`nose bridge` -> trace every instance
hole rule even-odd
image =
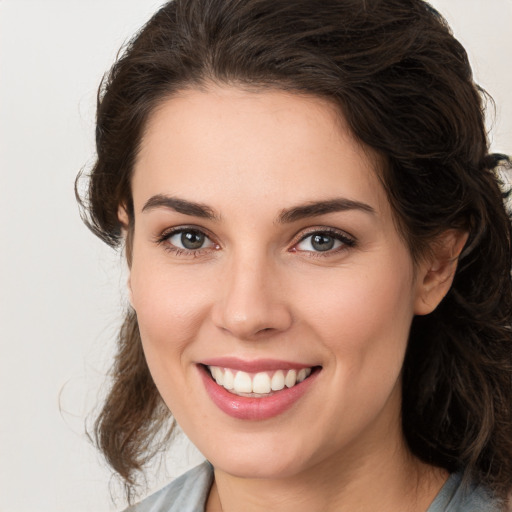
[[[292,322],[291,313],[283,296],[279,269],[272,256],[261,250],[253,250],[245,248],[233,252],[228,262],[222,288],[216,308],[215,320],[217,325],[224,330],[241,339],[250,339],[262,334],[286,330]]]

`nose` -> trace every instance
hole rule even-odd
[[[276,265],[266,258],[241,257],[232,259],[223,277],[217,300],[213,308],[212,314],[213,320],[217,327],[239,339],[248,340],[253,340],[286,331],[292,325],[293,317],[283,287],[282,279]]]

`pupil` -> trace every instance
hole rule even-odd
[[[334,245],[334,238],[327,235],[318,234],[313,236],[312,241],[312,246],[318,251],[326,251],[331,249]]]
[[[183,232],[181,235],[181,242],[183,246],[187,249],[191,249],[191,250],[200,248],[204,242],[204,235],[200,233],[196,232],[192,232]]]

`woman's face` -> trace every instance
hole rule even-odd
[[[396,230],[388,200],[377,176],[376,160],[353,139],[333,106],[321,99],[276,91],[249,92],[234,88],[211,88],[207,93],[189,89],[164,102],[150,117],[132,178],[135,218],[130,286],[148,364],[159,391],[181,427],[214,466],[234,475],[265,478],[290,476],[342,457],[359,459],[366,453],[384,452],[400,440],[400,375],[411,322],[422,288],[408,250]]]

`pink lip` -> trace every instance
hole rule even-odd
[[[267,397],[258,398],[238,396],[228,391],[214,381],[205,367],[201,365],[197,365],[200,374],[207,392],[212,401],[226,414],[237,419],[248,420],[265,420],[276,416],[284,412],[294,405],[307,391],[316,379],[320,371],[314,371],[308,378],[292,387],[275,392]],[[233,368],[233,366],[227,365],[225,359],[223,364],[216,364],[212,365]],[[300,365],[291,368],[300,368],[306,366]],[[257,367],[261,372],[261,364]],[[267,370],[275,369],[267,367]],[[284,369],[282,365],[278,368]]]
[[[215,366],[244,371],[248,373],[254,373],[268,371],[275,371],[281,369],[283,370],[308,368],[312,366],[294,362],[270,359],[261,359],[248,361],[233,357],[219,357],[200,361],[200,363],[206,366]]]

